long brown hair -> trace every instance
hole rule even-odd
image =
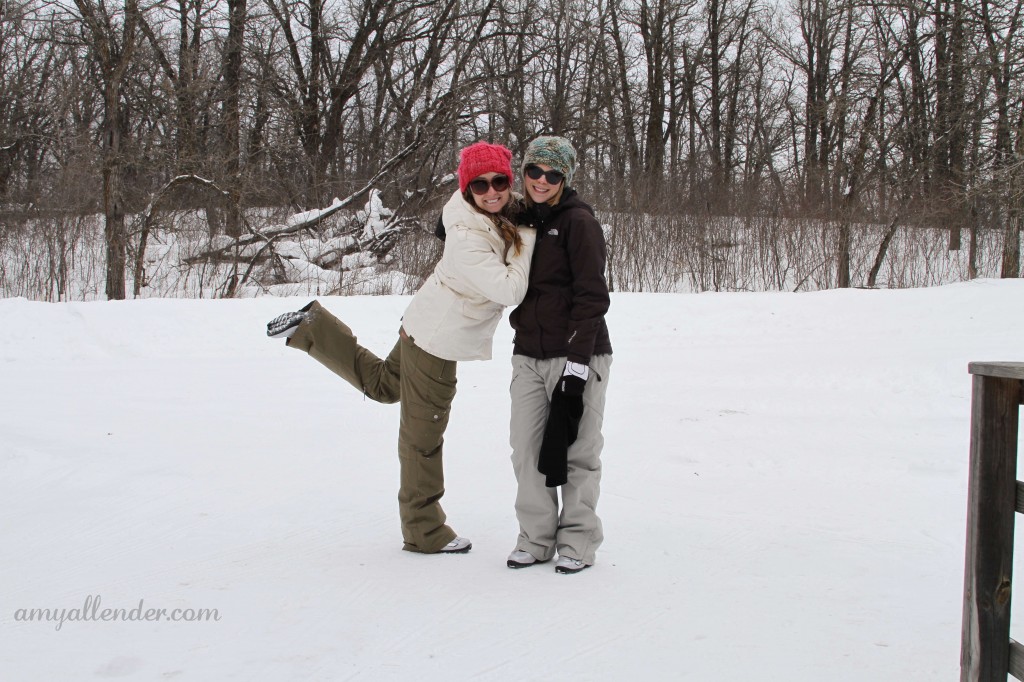
[[[510,201],[497,213],[490,213],[482,210],[476,205],[471,190],[467,189],[462,195],[474,210],[490,219],[504,243],[504,250],[503,257],[506,261],[510,249],[514,247],[516,256],[520,253],[523,246],[522,238],[517,227],[517,219],[523,208],[522,200],[510,191]]]

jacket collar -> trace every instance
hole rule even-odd
[[[526,223],[539,228],[547,225],[561,214],[573,208],[580,208],[595,216],[595,213],[591,206],[581,200],[575,190],[567,187],[563,192],[558,204],[551,206],[544,204],[533,204],[523,213],[523,219]]]
[[[579,197],[575,189],[567,187],[563,192],[558,204],[551,208],[552,213],[556,215],[572,208],[582,208],[594,216],[595,213],[592,207],[581,199]]]
[[[444,207],[442,213],[442,219],[446,228],[450,229],[457,225],[461,225],[471,229],[486,232],[492,230],[493,224],[488,217],[479,212],[466,201],[460,192],[456,191]]]

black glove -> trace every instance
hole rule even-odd
[[[588,365],[569,361],[566,363],[563,374],[558,383],[558,390],[566,396],[582,396],[584,392],[587,380],[589,376],[589,369]]]
[[[545,476],[545,487],[556,487],[566,484],[568,479],[568,466],[567,457],[569,447],[577,440],[580,422],[584,409],[582,396],[573,396],[563,393],[557,386],[552,395],[549,411],[538,459],[538,471]]]

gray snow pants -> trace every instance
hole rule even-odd
[[[515,549],[528,552],[543,562],[556,554],[580,560],[589,565],[594,564],[596,551],[603,540],[603,528],[596,511],[600,489],[603,416],[612,355],[592,356],[590,365],[591,373],[583,395],[584,407],[577,440],[568,450],[568,482],[559,488],[546,488],[545,476],[536,469],[546,423],[551,395],[564,369],[566,358],[536,359],[520,355],[512,356],[510,444],[513,450],[512,461],[518,485],[515,507],[520,530]],[[561,489],[561,512],[557,497]]]

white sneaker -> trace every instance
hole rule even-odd
[[[589,564],[585,564],[583,561],[560,555],[556,563],[555,569],[556,573],[569,574],[577,573],[589,567]]]
[[[507,560],[507,567],[515,569],[528,567],[538,563],[545,563],[537,560],[531,553],[521,550],[514,550],[509,556]]]
[[[456,554],[467,553],[472,548],[472,544],[470,540],[462,537],[457,537],[438,551],[442,553],[452,553]]]
[[[271,338],[282,338],[289,339],[296,333],[298,326],[307,318],[307,313],[303,311],[285,313],[271,320],[267,325],[267,336]]]

